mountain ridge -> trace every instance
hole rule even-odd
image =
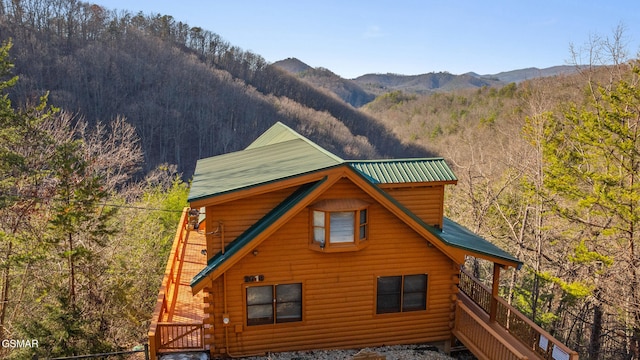
[[[322,67],[314,68],[293,56],[273,63],[272,65],[280,68],[314,85],[329,91],[355,107],[359,107],[371,101],[376,97],[390,91],[400,91],[417,94],[451,91],[468,88],[475,88],[507,85],[537,78],[572,74],[577,71],[576,67],[565,65],[554,66],[542,69],[534,67],[505,71],[499,73],[481,75],[471,71],[466,73],[457,75],[447,72],[433,72],[421,74],[409,75],[390,73],[371,73],[362,75],[352,79],[345,79]]]

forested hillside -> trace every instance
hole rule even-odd
[[[38,339],[39,348],[18,350],[0,349],[0,357],[17,359],[76,355],[126,349],[144,343],[179,213],[186,204],[187,182],[198,158],[241,149],[272,124],[281,120],[330,150],[347,158],[428,154],[421,146],[404,145],[375,120],[330,94],[265,63],[261,57],[233,46],[211,32],[174,21],[170,16],[131,14],[71,0],[0,1],[0,226],[0,339]]]
[[[640,88],[638,63],[600,54],[617,60],[617,66],[582,68],[577,75],[543,78],[497,88],[484,88],[421,96],[397,91],[381,96],[365,107],[366,111],[379,118],[399,137],[410,143],[422,145],[446,158],[459,178],[458,186],[450,188],[446,206],[448,215],[495,242],[525,262],[523,269],[502,276],[503,296],[555,336],[580,353],[583,359],[640,359],[640,232]],[[471,263],[472,269],[482,277],[490,278],[491,270],[489,264]],[[619,55],[625,51],[615,40],[606,40]],[[598,42],[590,50],[603,48]]]
[[[492,79],[476,88],[425,94],[414,91],[378,87],[375,101],[354,82],[344,81],[326,69],[301,68],[293,74],[225,41],[213,32],[174,20],[170,15],[131,14],[73,0],[0,0],[0,209],[0,337],[41,339],[40,356],[62,356],[123,349],[143,342],[177,219],[186,197],[188,179],[198,158],[241,149],[276,121],[282,121],[334,153],[347,158],[444,156],[459,177],[458,186],[448,188],[447,214],[524,260],[523,270],[503,274],[504,297],[587,359],[640,359],[640,180],[640,96],[638,63],[624,58],[619,33],[590,48],[614,64],[606,67],[577,67],[575,75],[560,75],[494,87]],[[492,273],[485,263],[469,263],[475,272],[486,279]],[[444,84],[454,78],[434,73],[430,81]],[[31,357],[27,352],[11,352],[0,356]],[[479,81],[476,74],[467,74],[467,81]]]
[[[149,170],[162,163],[176,164],[188,179],[197,159],[240,149],[276,121],[281,121],[347,159],[406,154],[425,155],[425,150],[412,145],[404,146],[371,117],[365,115],[329,93],[320,90],[275,67],[268,65],[260,56],[233,46],[212,32],[177,21],[168,15],[149,15],[120,12],[72,0],[60,1],[3,1],[0,7],[0,36],[2,40],[12,39],[14,45],[10,55],[15,63],[15,72],[22,79],[11,95],[14,102],[21,103],[34,99],[48,91],[50,102],[87,120],[91,124],[123,116],[135,127],[140,138],[145,158],[144,170]]]

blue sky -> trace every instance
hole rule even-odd
[[[626,49],[631,57],[636,57],[640,48],[640,0],[580,0],[536,0],[489,1],[453,0],[322,0],[318,1],[292,0],[247,1],[233,0],[93,0],[108,9],[126,10],[135,13],[172,15],[174,19],[215,32],[232,44],[261,55],[268,63],[294,56],[313,67],[324,67],[347,79],[368,73],[395,73],[409,75],[443,71],[460,74],[472,71],[483,75],[530,67],[542,68],[566,64],[571,61],[570,45],[580,48],[588,44],[593,36],[612,37],[617,25],[624,24]]]

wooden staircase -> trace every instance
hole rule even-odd
[[[482,360],[509,360],[513,359],[526,360],[578,360],[578,354],[561,343],[556,339],[502,299],[498,297],[492,299],[491,290],[469,274],[461,270],[458,298],[453,333],[475,356]],[[494,305],[496,310],[495,321],[490,320],[491,302],[496,301]]]

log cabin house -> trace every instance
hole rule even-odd
[[[448,351],[455,338],[481,359],[577,359],[577,355],[498,297],[500,269],[523,265],[515,257],[444,216],[443,209],[445,186],[456,184],[456,177],[442,158],[345,161],[278,122],[244,150],[198,160],[188,200],[192,210],[186,209],[178,228],[149,333],[152,358],[166,351],[204,350],[214,357],[234,357],[297,350],[358,348],[382,345],[436,343]],[[481,258],[494,263],[492,288],[484,286],[462,269],[467,257]]]

